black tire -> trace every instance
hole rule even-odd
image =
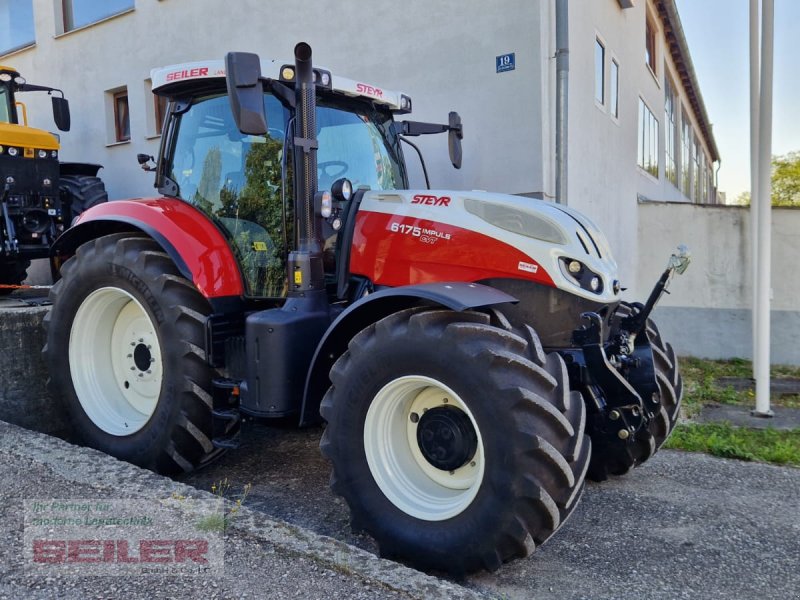
[[[28,260],[7,260],[0,263],[0,284],[16,286],[21,284],[27,278],[27,270],[30,266],[31,262]],[[4,296],[10,294],[15,291],[14,288],[0,287],[0,296]]]
[[[98,176],[76,175],[61,175],[59,186],[62,198],[69,206],[69,221],[70,225],[76,217],[89,208],[108,201],[108,195],[103,181]]]
[[[49,390],[63,401],[74,432],[88,445],[116,457],[167,475],[193,470],[222,452],[211,445],[212,378],[216,374],[205,361],[205,317],[212,311],[208,303],[190,282],[181,276],[171,259],[153,240],[124,233],[105,236],[83,244],[61,269],[62,278],[53,286],[50,296],[53,306],[45,320],[48,341],[43,352],[51,374]],[[138,401],[145,410],[133,409]],[[128,355],[123,349],[133,345]]]
[[[623,475],[650,459],[666,441],[674,428],[679,416],[683,392],[683,384],[676,355],[671,345],[663,340],[656,324],[651,318],[647,320],[647,333],[651,343],[656,379],[659,390],[659,408],[653,419],[648,422],[647,428],[638,432],[632,443],[627,443],[620,440],[614,444],[596,442],[587,477],[594,481],[604,481],[611,475]],[[618,307],[611,326],[617,326],[621,319],[630,315],[632,311],[630,304],[624,302]]]
[[[560,527],[575,508],[582,493],[591,450],[590,439],[584,435],[585,409],[579,393],[570,393],[565,365],[558,354],[545,355],[534,331],[527,327],[524,337],[490,324],[490,317],[482,313],[411,308],[383,319],[357,334],[331,370],[332,385],[321,403],[321,414],[328,422],[320,448],[332,464],[331,487],[349,503],[352,528],[369,532],[377,542],[382,556],[399,559],[421,569],[443,571],[459,576],[482,568],[493,570],[514,557],[526,556]],[[479,463],[483,476],[475,478],[452,515],[423,503],[423,517],[404,509],[380,487],[367,456],[372,439],[382,439],[381,427],[366,428],[373,404],[376,415],[387,396],[385,391],[410,379],[409,410],[430,389],[450,388],[454,397],[450,404],[466,406],[472,425],[483,444],[450,476]],[[419,461],[405,472],[417,482],[434,487],[437,494],[445,489],[424,471],[446,479],[448,471],[430,465]],[[398,455],[414,453],[410,437],[396,445]],[[423,377],[436,383],[419,394],[412,386]],[[421,428],[424,415],[416,421],[410,412],[410,421]]]

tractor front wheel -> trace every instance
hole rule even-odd
[[[352,528],[366,531],[375,538],[383,556],[401,559],[421,569],[441,570],[459,575],[482,568],[493,570],[512,557],[523,556],[550,537],[573,511],[580,496],[591,450],[589,439],[584,436],[585,409],[578,393],[570,393],[565,366],[558,354],[544,355],[533,330],[528,327],[522,336],[492,324],[488,314],[424,309],[412,309],[393,314],[357,334],[331,370],[332,385],[321,404],[322,415],[328,422],[320,448],[333,464],[332,487],[350,505]]]
[[[51,290],[52,309],[46,318],[47,333],[46,358],[51,374],[51,393],[63,399],[73,429],[86,444],[124,460],[161,472],[171,474],[194,469],[219,452],[211,444],[211,371],[204,357],[205,321],[211,307],[190,282],[183,278],[167,254],[151,239],[116,233],[84,244],[62,268],[62,277]]]

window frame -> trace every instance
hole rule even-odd
[[[33,0],[28,0],[28,5],[30,9],[31,18],[30,23],[30,39],[25,38],[21,41],[7,47],[0,47],[0,56],[4,56],[35,45],[36,43],[36,33],[35,18],[33,8]],[[16,27],[11,27],[11,19],[9,18],[10,29],[20,30]],[[11,11],[11,6],[9,3],[9,11]],[[17,13],[22,12],[18,10]]]
[[[691,179],[692,151],[694,134],[691,122],[687,117],[685,106],[681,102],[680,121],[680,157],[679,190],[687,199],[691,199],[692,183]]]
[[[76,25],[74,18],[74,8],[73,4],[74,0],[60,0],[61,16],[61,34],[66,33],[84,28],[128,12],[135,10],[135,0],[130,0],[130,5],[109,14],[105,14],[87,22]]]
[[[664,124],[665,141],[664,145],[665,153],[665,178],[677,188],[679,187],[679,178],[678,173],[680,148],[679,147],[678,117],[677,104],[678,100],[675,91],[675,87],[670,77],[665,74],[664,85],[664,95],[665,101],[664,106],[665,126]]]
[[[640,95],[639,98],[637,144],[638,148],[637,155],[637,165],[641,171],[656,180],[660,179],[659,140],[659,121],[644,99]]]
[[[619,81],[620,65],[616,58],[612,57],[610,62],[609,79],[609,114],[615,119],[619,119]]]
[[[606,104],[606,79],[605,68],[607,49],[605,42],[601,39],[599,35],[595,35],[594,62],[595,81],[594,90],[594,99],[596,104],[601,107],[605,108]],[[598,50],[600,50],[599,81],[598,80]],[[598,90],[600,96],[598,99]]]
[[[113,93],[112,98],[112,103],[115,132],[115,143],[129,142],[131,138],[130,107],[129,97],[127,88]],[[127,122],[127,138],[121,127],[120,111],[119,113],[120,101],[124,99],[126,112],[123,116]]]
[[[657,76],[657,30],[652,20],[649,15],[646,15],[645,20],[645,63],[655,78]]]

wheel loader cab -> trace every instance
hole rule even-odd
[[[244,134],[237,125],[228,97],[220,87],[210,92],[207,85],[180,110],[172,110],[158,184],[162,192],[176,189],[172,195],[198,208],[221,229],[233,248],[242,273],[247,297],[282,298],[287,295],[287,260],[289,251],[296,247],[293,153],[293,135],[289,133],[295,110],[269,91],[261,93],[267,126],[264,134]],[[392,113],[369,102],[320,91],[316,114],[316,132],[318,140],[317,189],[329,191],[338,179],[347,178],[354,187],[381,190],[407,188],[407,179],[398,137],[394,129]],[[330,230],[326,242],[326,271],[335,269],[335,231]]]

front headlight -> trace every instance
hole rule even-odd
[[[579,261],[566,257],[560,257],[559,262],[560,269],[564,277],[580,288],[596,294],[601,294],[603,290],[603,282],[602,277],[592,271],[585,265]]]

